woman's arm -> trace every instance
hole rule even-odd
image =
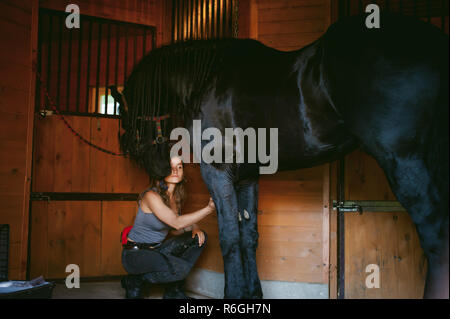
[[[143,198],[144,203],[148,206],[151,211],[163,222],[177,230],[190,226],[198,222],[208,215],[215,211],[214,203],[211,198],[207,206],[199,210],[192,213],[182,215],[178,215],[164,203],[161,197],[156,193],[152,191],[148,191]]]

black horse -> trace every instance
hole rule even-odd
[[[448,37],[435,27],[412,18],[384,14],[381,19],[381,29],[367,29],[364,16],[351,17],[333,24],[321,38],[301,50],[290,52],[282,52],[265,46],[258,41],[233,39],[194,41],[179,43],[153,50],[136,67],[127,81],[122,96],[112,87],[114,97],[121,105],[124,133],[120,138],[122,147],[156,179],[170,174],[168,132],[177,125],[183,125],[192,132],[193,119],[200,119],[202,130],[215,126],[224,134],[225,128],[278,128],[278,171],[310,167],[332,161],[359,147],[375,158],[384,171],[399,202],[407,209],[415,224],[429,264],[424,297],[448,297],[449,205],[449,181],[448,162],[449,144]],[[258,169],[262,164],[259,160],[255,163],[200,163],[201,174],[217,207],[220,243],[224,261],[226,298],[262,298],[262,292],[255,259],[258,237],[257,227]],[[171,116],[171,121],[158,116]]]

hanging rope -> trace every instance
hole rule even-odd
[[[44,93],[47,98],[50,105],[50,106],[55,113],[55,114],[59,115],[65,124],[71,131],[74,135],[78,137],[81,141],[98,150],[105,153],[116,156],[125,156],[128,154],[126,153],[117,153],[103,148],[94,144],[87,140],[74,130],[64,117],[58,110],[56,107],[56,105],[51,97],[43,80],[40,73],[37,70],[37,68],[35,68],[39,81],[41,87],[44,92]],[[119,125],[119,130],[120,128],[120,123]]]

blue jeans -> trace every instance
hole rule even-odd
[[[123,249],[122,254],[122,263],[125,270],[132,275],[142,275],[147,282],[154,283],[169,283],[184,280],[191,270],[204,248],[206,244],[207,237],[205,232],[205,243],[199,248],[198,236],[192,239],[192,232],[186,232],[184,234],[167,239],[158,248],[152,249],[147,249],[131,250]]]

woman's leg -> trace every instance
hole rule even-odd
[[[122,256],[122,263],[125,269],[130,275],[122,282],[127,290],[127,297],[129,293],[134,296],[140,294],[140,287],[144,281],[151,283],[177,283],[171,286],[178,292],[183,281],[187,276],[203,250],[207,239],[205,232],[205,243],[199,248],[198,237],[192,238],[192,232],[188,232],[185,234],[174,237],[167,240],[157,250],[124,250]]]
[[[192,232],[187,232],[185,234],[171,238],[164,242],[162,247],[160,249],[161,252],[167,255],[178,271],[178,279],[183,278],[180,280],[174,281],[168,284],[165,290],[163,299],[183,299],[190,298],[184,294],[184,280],[191,270],[204,248],[207,240],[207,236],[205,232],[205,243],[201,246],[199,246],[198,237],[192,238]]]

